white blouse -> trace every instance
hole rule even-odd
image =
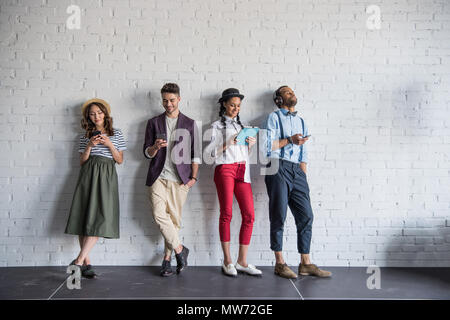
[[[239,162],[245,162],[244,182],[250,183],[250,166],[248,145],[230,145],[221,153],[224,143],[232,138],[232,136],[238,134],[242,127],[237,123],[236,118],[225,116],[225,128],[220,120],[213,122],[211,126],[212,130],[211,142],[206,148],[207,152],[215,159],[214,167],[221,164],[229,164]],[[222,134],[225,133],[225,138]]]

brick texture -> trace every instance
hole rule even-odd
[[[352,0],[217,0],[211,1],[101,0],[3,0],[0,4],[0,193],[0,266],[67,265],[78,252],[78,239],[63,233],[79,169],[77,153],[81,102],[95,96],[106,99],[112,107],[115,126],[123,130],[128,144],[124,163],[118,167],[121,209],[121,238],[117,240],[100,240],[92,252],[92,263],[99,265],[159,265],[163,251],[163,241],[150,213],[144,184],[148,163],[141,151],[147,119],[162,112],[158,89],[167,81],[177,82],[182,90],[181,111],[200,122],[204,132],[218,117],[217,99],[225,88],[237,87],[246,95],[241,111],[241,119],[257,126],[274,107],[271,98],[273,90],[285,83],[295,90],[299,99],[298,109],[310,128],[308,176],[314,213],[312,256],[314,263],[326,266],[450,266],[450,24],[450,2],[437,0],[360,1]],[[191,191],[183,213],[182,239],[191,250],[191,265],[220,265],[222,257],[218,232],[219,207],[212,178],[213,166],[202,164],[200,172],[200,181]],[[269,245],[268,199],[263,179],[256,164],[252,169],[256,219],[248,262],[259,265],[272,265],[274,261]],[[291,264],[298,263],[293,215],[288,214],[285,231],[286,261]],[[240,214],[236,203],[232,225],[232,253],[237,257]],[[372,16],[365,9],[372,4],[380,6],[380,29],[368,29],[366,22]],[[80,29],[69,29],[66,22],[72,14],[65,11],[71,4],[80,7]]]

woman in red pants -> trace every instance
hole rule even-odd
[[[263,273],[253,265],[247,263],[247,254],[253,227],[254,217],[254,211],[253,196],[250,181],[249,152],[256,142],[256,138],[250,137],[246,139],[247,145],[238,145],[236,138],[238,133],[243,127],[239,118],[240,104],[244,97],[236,88],[230,88],[223,91],[222,96],[219,100],[220,106],[219,115],[221,119],[212,123],[212,135],[211,142],[208,147],[215,162],[214,181],[216,185],[220,206],[219,232],[224,256],[222,271],[228,276],[237,276],[238,271],[253,275],[260,275]],[[230,224],[232,217],[233,195],[235,195],[241,211],[242,219],[239,238],[239,256],[236,265],[233,265],[230,253]]]

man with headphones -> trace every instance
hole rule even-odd
[[[309,254],[312,232],[313,213],[310,202],[309,191],[306,174],[307,152],[305,143],[308,141],[309,135],[303,119],[299,116],[295,110],[297,99],[292,89],[287,86],[282,86],[273,93],[273,99],[279,110],[270,113],[263,127],[266,129],[267,136],[265,148],[267,156],[271,161],[268,166],[274,161],[279,161],[278,170],[275,174],[265,176],[265,182],[269,198],[270,238],[271,248],[274,252],[276,261],[275,274],[285,278],[297,278],[297,274],[288,267],[284,260],[282,253],[284,223],[286,218],[288,205],[294,217],[297,230],[297,248],[301,258],[297,273],[303,275],[311,275],[321,277],[331,277],[331,272],[319,269],[316,265],[311,263]]]

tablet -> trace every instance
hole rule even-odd
[[[249,144],[245,141],[247,138],[248,137],[256,137],[257,133],[258,133],[259,129],[258,127],[244,127],[239,133],[236,138],[237,142],[237,145],[247,145]]]

